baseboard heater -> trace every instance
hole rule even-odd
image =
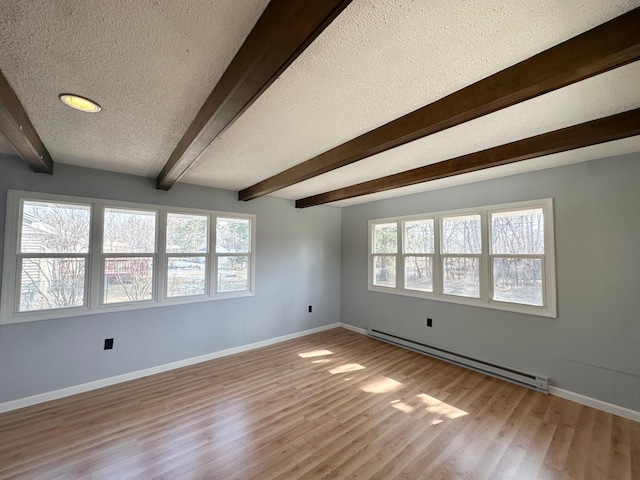
[[[430,345],[372,328],[368,328],[367,332],[370,337],[380,340],[424,354],[482,373],[545,393],[548,393],[548,377],[543,377],[531,374],[507,367],[493,364],[449,351]]]

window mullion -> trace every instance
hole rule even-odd
[[[406,288],[405,281],[405,265],[404,258],[405,246],[404,221],[398,220],[396,223],[396,231],[397,237],[396,246],[397,244],[395,259],[396,257],[396,284],[395,288],[399,290],[403,290]]]
[[[19,253],[18,256],[20,259],[37,258],[85,258],[89,257],[89,253]]]
[[[481,249],[480,272],[480,297],[483,303],[489,304],[492,297],[493,283],[491,279],[492,274],[491,270],[492,268],[490,258],[490,228],[488,219],[489,215],[486,210],[480,213],[481,219]]]
[[[166,252],[167,236],[167,211],[163,209],[158,212],[156,234],[156,259],[154,259],[154,266],[156,273],[155,278],[154,299],[157,303],[166,298],[168,273],[168,261]]]
[[[212,215],[210,222],[209,241],[210,245],[209,249],[211,253],[211,267],[209,271],[209,293],[210,297],[214,297],[218,295],[217,279],[218,261],[218,257],[216,245],[216,235],[218,215]]]
[[[526,259],[537,259],[544,260],[545,256],[546,255],[540,254],[493,254],[489,256],[493,259],[494,258],[505,258]]]
[[[442,276],[441,253],[441,217],[437,215],[434,219],[434,244],[433,267],[433,292],[435,296],[440,297],[443,291],[441,274]]]
[[[4,264],[2,268],[2,290],[0,294],[4,301],[0,302],[0,321],[3,321],[16,313],[19,309],[19,298],[20,294],[19,273],[21,269],[20,261],[17,255],[20,250],[20,244],[22,236],[22,230],[23,202],[19,197],[10,191],[7,196],[7,217],[5,223],[6,234],[5,237]],[[9,234],[12,228],[15,233],[13,235]]]
[[[206,262],[205,277],[206,275],[205,296],[212,298],[215,292],[213,283],[214,269],[214,264],[217,260],[214,258],[215,254],[215,243],[214,233],[216,229],[216,216],[209,214],[207,217],[207,241]],[[253,235],[253,230],[250,234]]]
[[[546,268],[547,268],[546,263],[543,257],[541,264],[541,268],[542,270],[541,275],[543,284],[542,293],[542,304],[543,308],[549,308],[548,286]]]
[[[104,258],[152,258],[155,262],[157,255],[153,252],[146,252],[142,253],[103,253],[102,256]]]
[[[555,251],[555,243],[553,223],[553,203],[551,199],[548,199],[543,206],[543,212],[545,225],[544,234],[544,251],[545,255],[543,261],[543,280],[544,284],[543,293],[543,300],[545,308],[551,311],[554,316],[557,314],[556,295]]]
[[[89,288],[89,309],[97,308],[100,304],[103,287],[104,271],[103,273],[104,264],[102,258],[104,223],[104,206],[95,202],[92,207],[92,213],[93,217],[89,251],[90,255]]]

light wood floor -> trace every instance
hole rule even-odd
[[[0,415],[0,478],[163,479],[201,478],[266,480],[271,479],[371,478],[382,479],[530,479],[640,479],[640,424],[555,397],[542,394],[386,344],[343,329],[335,329],[291,341]]]

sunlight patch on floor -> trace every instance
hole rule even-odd
[[[331,359],[320,359],[318,360],[313,360],[312,363],[316,364],[327,363],[331,362]]]
[[[360,370],[365,369],[365,367],[359,364],[355,363],[348,363],[336,367],[330,370],[329,369],[329,373],[334,374],[344,373],[356,371]]]
[[[468,413],[462,410],[458,409],[435,398],[425,394],[420,394],[416,396],[427,406],[426,409],[431,413],[442,415],[450,419],[454,419],[463,416],[467,415]]]
[[[392,407],[397,409],[406,413],[411,413],[414,409],[415,408],[405,403],[400,400],[395,400],[391,402],[390,403]]]
[[[361,388],[364,392],[371,393],[386,393],[394,391],[400,387],[403,384],[388,377],[383,377],[382,379],[369,383]]]
[[[299,353],[298,355],[303,358],[309,358],[327,355],[333,354],[334,353],[328,350],[314,350],[314,351]]]

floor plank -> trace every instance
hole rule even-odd
[[[247,479],[502,479],[627,479],[640,478],[640,424],[625,419],[511,384],[342,329],[334,329],[309,336],[0,415],[0,479],[173,479],[184,478]]]

